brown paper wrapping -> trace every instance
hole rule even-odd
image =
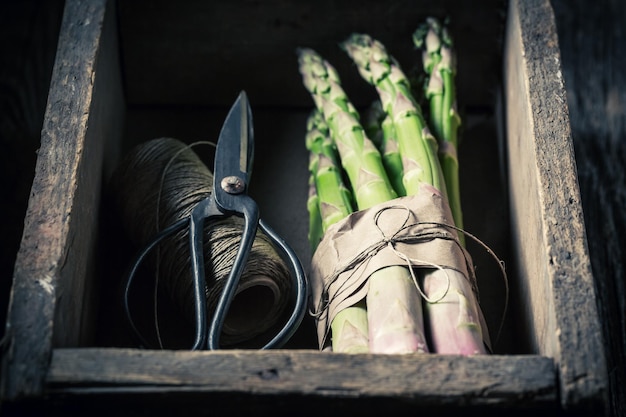
[[[320,350],[329,346],[328,334],[331,322],[337,313],[365,298],[368,291],[368,279],[371,274],[384,267],[400,265],[408,266],[407,260],[398,254],[406,255],[414,268],[431,268],[435,265],[460,271],[471,282],[476,294],[474,270],[471,258],[459,243],[457,230],[448,226],[454,224],[448,204],[437,189],[426,185],[417,195],[398,198],[352,214],[328,229],[313,256],[310,275],[312,291],[312,310],[316,317],[318,338]]]

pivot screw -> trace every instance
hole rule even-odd
[[[238,194],[243,192],[245,188],[245,183],[240,177],[234,176],[227,176],[222,179],[220,184],[222,189],[226,192],[230,194]]]

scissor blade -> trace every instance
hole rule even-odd
[[[242,91],[232,106],[225,120],[218,140],[218,144],[216,154],[215,174],[218,178],[232,175],[241,176],[246,176],[246,181],[251,165],[251,160],[253,153],[253,132],[252,113],[246,93]]]
[[[221,184],[224,179],[239,180],[243,183],[238,186],[243,188],[234,193],[232,189],[228,194],[235,194],[246,190],[254,152],[253,124],[251,108],[245,91],[242,91],[231,108],[224,122],[218,141],[215,159],[214,176],[216,199],[221,202],[220,194],[223,190]]]

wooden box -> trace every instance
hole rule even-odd
[[[553,12],[548,0],[385,2],[376,0],[318,1],[145,1],[67,0],[22,243],[16,262],[2,366],[2,394],[5,408],[42,407],[49,411],[102,411],[174,414],[181,407],[192,415],[240,415],[246,412],[277,415],[393,414],[500,413],[523,414],[533,411],[597,415],[605,413],[608,384],[593,281],[588,255]],[[115,304],[113,266],[129,261],[110,249],[118,244],[105,221],[107,208],[103,190],[119,158],[133,144],[159,136],[171,136],[186,140],[215,140],[226,110],[241,89],[246,89],[253,108],[257,138],[253,194],[265,219],[294,246],[306,266],[309,261],[306,213],[307,154],[304,145],[304,123],[313,103],[300,82],[295,48],[310,45],[335,64],[354,103],[363,107],[375,94],[360,78],[337,44],[353,31],[368,32],[383,41],[400,62],[409,66],[419,62],[409,38],[416,25],[428,16],[449,16],[459,55],[459,105],[464,118],[460,154],[466,229],[486,242],[505,263],[510,287],[509,307],[493,356],[335,354],[318,351],[307,319],[294,345],[273,351],[233,350],[191,352],[186,350],[142,350],[106,339],[120,324],[108,307]],[[478,248],[473,248],[482,302],[490,329],[495,335],[504,307],[504,286],[496,263]]]

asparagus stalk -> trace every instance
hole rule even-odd
[[[403,165],[396,138],[393,123],[382,107],[380,100],[375,100],[367,109],[365,115],[364,128],[368,137],[375,143],[382,155],[383,164],[395,191],[398,196],[403,196],[407,194],[403,184]]]
[[[415,46],[422,51],[422,59],[424,70],[428,77],[425,95],[429,103],[429,121],[439,145],[439,158],[447,187],[449,203],[456,226],[463,229],[463,220],[460,197],[457,150],[458,144],[457,136],[461,120],[457,110],[455,78],[456,70],[456,55],[451,37],[446,26],[442,25],[437,19],[430,17],[424,24],[417,28],[413,35],[413,41]],[[463,235],[460,235],[460,239],[464,243]]]
[[[431,327],[429,335],[432,349],[436,352],[442,354],[452,354],[471,355],[487,353],[483,338],[481,323],[482,315],[478,302],[474,295],[474,291],[468,279],[461,273],[453,269],[437,270],[425,275],[423,282],[425,295],[437,302],[427,303],[426,315]]]
[[[367,309],[364,301],[360,301],[354,305],[340,311],[331,322],[332,348],[333,352],[348,353],[365,353],[369,352],[369,343]]]
[[[406,190],[404,184],[404,169],[402,157],[400,152],[395,129],[392,119],[387,115],[381,123],[382,135],[382,142],[381,147],[383,162],[385,168],[389,175],[394,188],[398,196],[406,196]]]
[[[308,119],[307,127],[306,142],[311,161],[309,166],[318,199],[318,204],[321,220],[322,234],[333,224],[349,215],[353,210],[350,194],[343,181],[334,145],[329,136],[328,128],[318,112],[314,111]]]
[[[391,118],[395,126],[402,157],[405,162],[404,172],[405,178],[404,184],[408,195],[417,194],[423,186],[431,185],[446,195],[445,183],[437,154],[438,147],[424,120],[419,106],[412,95],[409,82],[396,61],[387,52],[383,44],[367,35],[361,34],[354,34],[341,45],[355,63],[362,77],[377,89],[384,109]],[[430,332],[434,350],[443,353],[474,354],[486,352],[482,338],[479,316],[478,302],[466,278],[449,269],[434,269],[423,272],[422,283],[428,301],[427,306]]]
[[[343,168],[346,169],[359,211],[393,199],[397,196],[387,176],[380,153],[376,147],[366,135],[360,123],[358,114],[340,85],[339,77],[335,69],[316,52],[308,48],[303,48],[299,51],[299,65],[305,86],[312,96],[317,108],[322,114],[327,123],[333,139],[337,146]],[[378,306],[382,304],[374,302],[370,305],[369,295],[366,302],[370,352],[391,353],[405,353],[425,350],[425,344],[419,294],[413,286],[406,286],[411,279],[409,272],[405,267],[395,266],[381,269],[370,276],[369,280],[370,290],[368,294],[380,295],[379,286],[385,287],[395,298],[387,298],[388,302],[393,308],[384,312],[372,310],[372,306]],[[339,322],[336,318],[331,326],[333,330],[333,349],[345,349],[344,344],[335,342],[340,336],[335,333],[335,329],[352,337],[357,320],[342,321],[341,326],[334,326]],[[362,306],[355,306],[360,315],[363,311]],[[343,310],[347,315],[353,312]]]
[[[322,221],[319,199],[315,183],[315,177],[313,173],[317,168],[312,166],[317,164],[317,163],[312,156],[310,166],[311,172],[309,180],[309,186],[307,204],[307,209],[309,216],[308,238],[311,252],[315,251],[323,236]]]
[[[458,144],[457,133],[461,120],[456,108],[455,63],[456,59],[451,36],[445,27],[436,18],[429,18],[413,34],[414,45],[422,51],[423,66],[428,78],[425,94],[429,104],[429,120],[439,144],[439,157],[448,191],[448,198],[453,218],[457,227],[463,228],[463,220],[460,197],[457,149]],[[464,328],[464,332],[451,332],[449,328],[436,329],[432,333],[432,343],[436,351],[443,353],[477,354],[485,352],[483,345],[472,341],[482,339],[480,320],[480,312],[476,303],[472,303],[463,294],[473,293],[468,282],[455,271],[449,271],[449,277],[455,281],[455,286],[462,287],[463,291],[454,291],[446,295],[441,301],[446,302],[450,301],[450,305],[458,307],[458,328]],[[464,235],[459,234],[460,241],[464,245]],[[431,293],[438,291],[434,288],[427,291]],[[430,284],[437,281],[431,280]]]
[[[306,145],[310,155],[310,162],[309,167],[317,197],[317,208],[320,219],[320,226],[322,234],[333,224],[349,215],[353,210],[350,193],[343,181],[339,166],[336,148],[330,137],[330,133],[327,125],[320,112],[316,109],[310,115],[307,122]],[[333,350],[337,352],[360,353],[368,351],[368,329],[366,311],[364,305],[360,304],[341,311],[332,322],[331,326]]]
[[[320,208],[320,198],[317,192],[316,179],[316,175],[318,171],[319,163],[319,158],[317,153],[309,152],[309,184],[307,204],[307,209],[309,216],[308,238],[311,250],[311,253],[315,251],[323,236],[322,216]],[[307,122],[307,130],[306,139],[307,149],[311,149],[309,142],[316,140],[314,135],[317,131],[312,129],[311,124],[312,115]]]

